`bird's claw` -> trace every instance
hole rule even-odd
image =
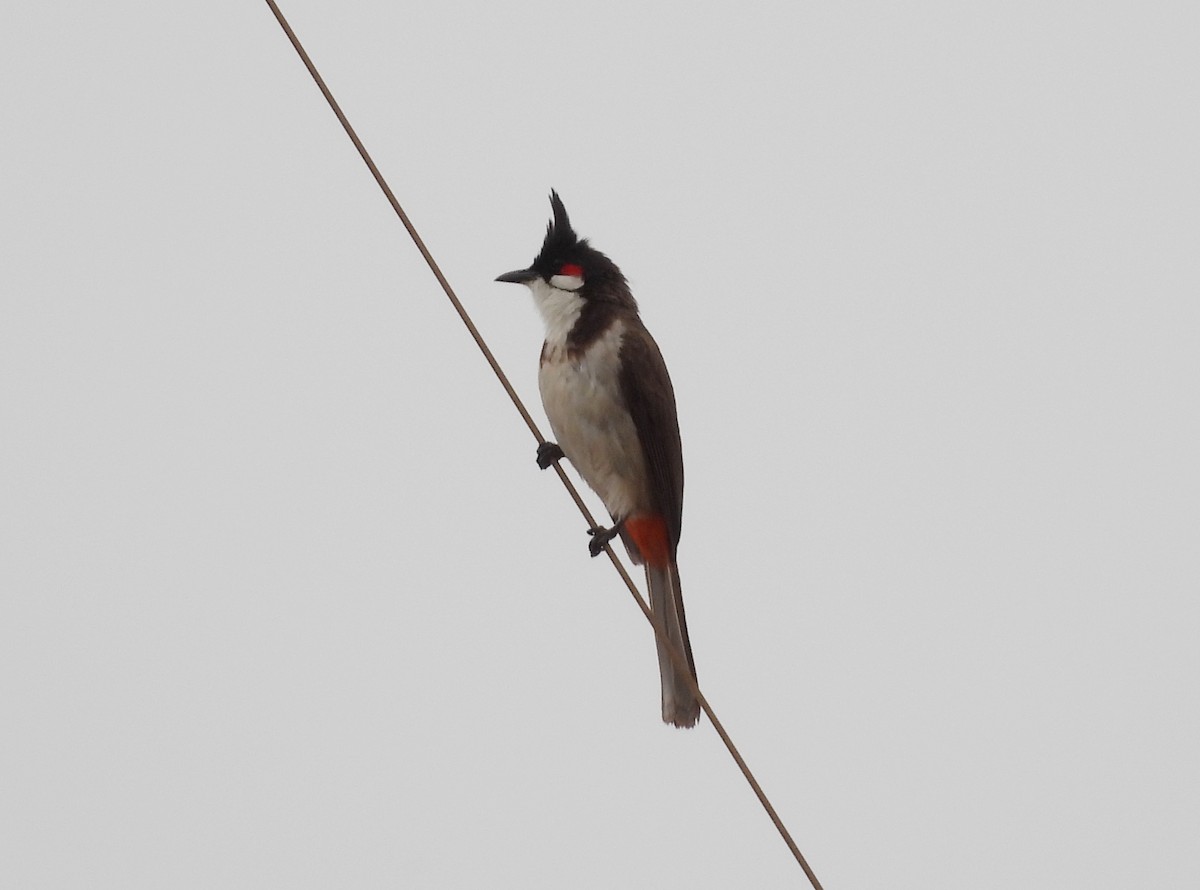
[[[610,528],[597,527],[588,530],[587,534],[593,538],[588,545],[590,555],[594,558],[604,551],[611,540],[618,535],[619,531],[618,526]]]
[[[560,446],[553,442],[543,442],[538,446],[536,462],[539,468],[544,470],[565,456]]]

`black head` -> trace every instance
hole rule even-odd
[[[556,191],[552,191],[550,197],[553,214],[541,250],[529,268],[506,273],[498,277],[496,281],[528,284],[539,279],[556,288],[577,292],[588,299],[619,303],[637,309],[621,270],[606,256],[589,245],[587,239],[580,239],[572,227],[565,206]]]

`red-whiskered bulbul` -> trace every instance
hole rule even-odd
[[[546,443],[538,449],[538,464],[544,469],[564,455],[603,502],[612,519],[612,529],[591,529],[590,553],[595,556],[618,534],[634,563],[644,565],[651,609],[695,677],[676,559],[681,526],[683,483],[682,450],[673,388],[659,348],[643,324],[625,277],[612,261],[574,233],[560,197],[551,192],[552,216],[541,251],[529,268],[503,274],[495,280],[528,285],[547,329],[540,357],[539,384],[543,404],[557,443]],[[657,640],[662,690],[662,720],[679,727],[695,726],[700,706],[688,683],[673,664],[662,642]]]

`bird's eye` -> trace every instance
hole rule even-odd
[[[550,278],[549,283],[556,288],[569,291],[575,291],[582,287],[584,282],[582,266],[571,263],[563,263],[559,268],[559,272]]]

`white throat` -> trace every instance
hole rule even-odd
[[[535,304],[545,323],[547,344],[552,348],[563,347],[570,332],[573,328],[581,313],[585,300],[576,293],[555,287],[540,278],[528,282]]]

